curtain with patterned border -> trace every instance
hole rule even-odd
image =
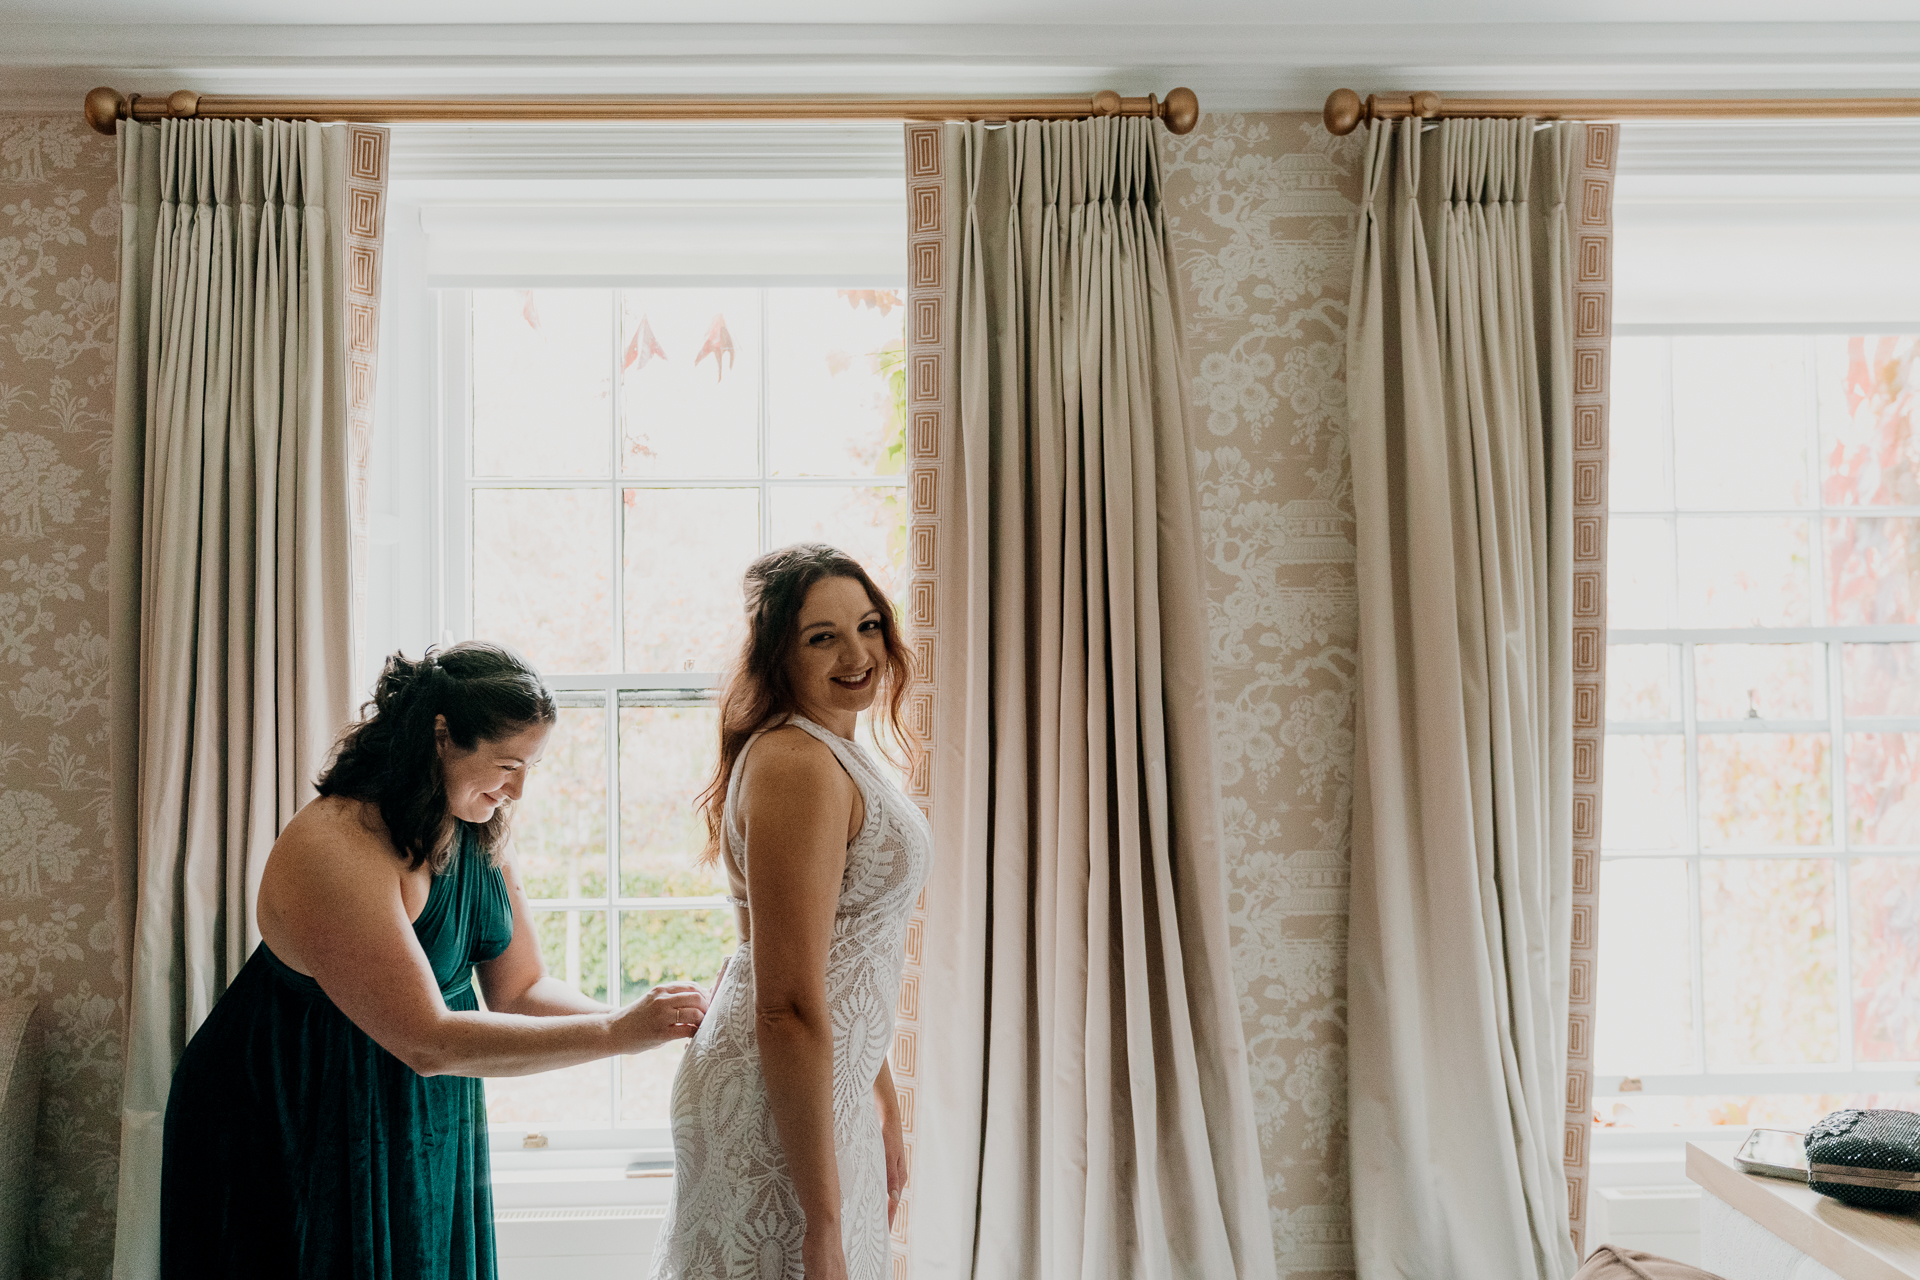
[[[121,122],[119,144],[123,219],[109,571],[115,850],[129,988],[114,1276],[139,1280],[158,1275],[160,1151],[172,1070],[187,1041],[260,941],[253,906],[264,861],[281,828],[313,794],[313,782],[356,701],[352,672],[366,558],[367,487],[388,131],[371,126],[275,121]]]
[[[911,782],[936,830],[935,871],[913,923],[895,1061],[913,1174],[897,1227],[899,1276],[1272,1275],[1274,1264],[1244,1043],[1230,970],[1195,488],[1154,123],[1101,120],[1060,124],[908,126],[911,578],[908,606],[925,687],[912,715],[928,764]]]
[[[1348,341],[1361,620],[1349,986],[1355,1245],[1361,1278],[1480,1274],[1563,1280],[1577,1267],[1586,1180],[1604,607],[1605,401],[1613,128],[1513,121],[1375,124],[1369,139]]]

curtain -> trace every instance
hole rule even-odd
[[[1532,121],[1448,120],[1427,133],[1412,119],[1370,130],[1349,331],[1351,442],[1358,540],[1359,690],[1349,967],[1350,1095],[1356,1253],[1361,1278],[1482,1276],[1563,1280],[1576,1269],[1568,1178],[1584,1157],[1585,1107],[1586,1004],[1575,1005],[1575,941],[1583,946],[1579,999],[1589,1003],[1599,677],[1607,267],[1604,237],[1610,198],[1610,132],[1581,125],[1536,126]],[[1575,800],[1585,799],[1584,823],[1576,867]]]
[[[160,1141],[172,1070],[186,1042],[260,940],[252,908],[263,862],[282,825],[313,795],[312,784],[355,701],[351,684],[355,514],[363,511],[386,132],[377,129],[288,122],[171,121],[120,125],[121,286],[110,548],[116,844],[129,979],[115,1275],[125,1280],[157,1274]]]
[[[908,982],[896,1062],[911,1119],[913,1181],[899,1234],[916,1277],[1274,1276],[1274,1262],[1240,1021],[1229,967],[1192,449],[1181,401],[1180,339],[1152,121],[1104,119],[1075,123],[909,125],[911,616],[929,689],[915,711],[930,763],[913,781],[933,817],[937,868],[910,933]]]

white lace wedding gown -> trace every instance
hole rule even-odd
[[[830,746],[865,800],[863,823],[848,852],[828,959],[826,990],[834,1034],[833,1109],[848,1280],[884,1280],[890,1269],[884,1148],[871,1087],[893,1039],[909,914],[928,871],[932,837],[922,814],[864,749],[801,717],[790,722]],[[670,1104],[676,1169],[672,1194],[654,1257],[651,1280],[800,1280],[804,1222],[767,1098],[756,1041],[752,948],[743,946],[734,956],[675,1078]],[[727,846],[750,883],[752,872],[737,816],[740,777],[757,735],[735,762],[724,807]]]

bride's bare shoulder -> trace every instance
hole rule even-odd
[[[767,732],[754,745],[745,763],[742,784],[750,793],[771,791],[787,793],[816,794],[823,788],[836,792],[853,784],[830,747],[802,728],[788,725]]]

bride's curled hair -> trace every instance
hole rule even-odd
[[[727,671],[719,697],[719,754],[708,784],[696,801],[706,822],[707,842],[701,861],[711,864],[719,859],[723,845],[725,799],[735,762],[752,736],[803,712],[790,681],[787,660],[798,639],[799,615],[807,593],[817,582],[836,577],[858,581],[880,616],[886,659],[873,706],[876,740],[897,766],[911,769],[916,751],[901,719],[913,675],[911,658],[893,604],[857,560],[828,544],[802,543],[770,551],[749,565],[742,582],[747,631],[740,650]]]
[[[553,724],[557,718],[557,703],[537,671],[510,648],[485,642],[467,641],[442,648],[428,648],[422,658],[413,661],[398,652],[388,657],[360,720],[345,730],[316,786],[320,796],[339,796],[376,804],[397,852],[415,869],[429,864],[436,875],[448,867],[455,848],[455,821],[449,810],[436,735],[436,718],[444,715],[451,746],[471,752],[482,742],[506,738],[536,724]],[[478,844],[497,860],[507,832],[511,805],[501,804],[487,823],[472,826]]]

